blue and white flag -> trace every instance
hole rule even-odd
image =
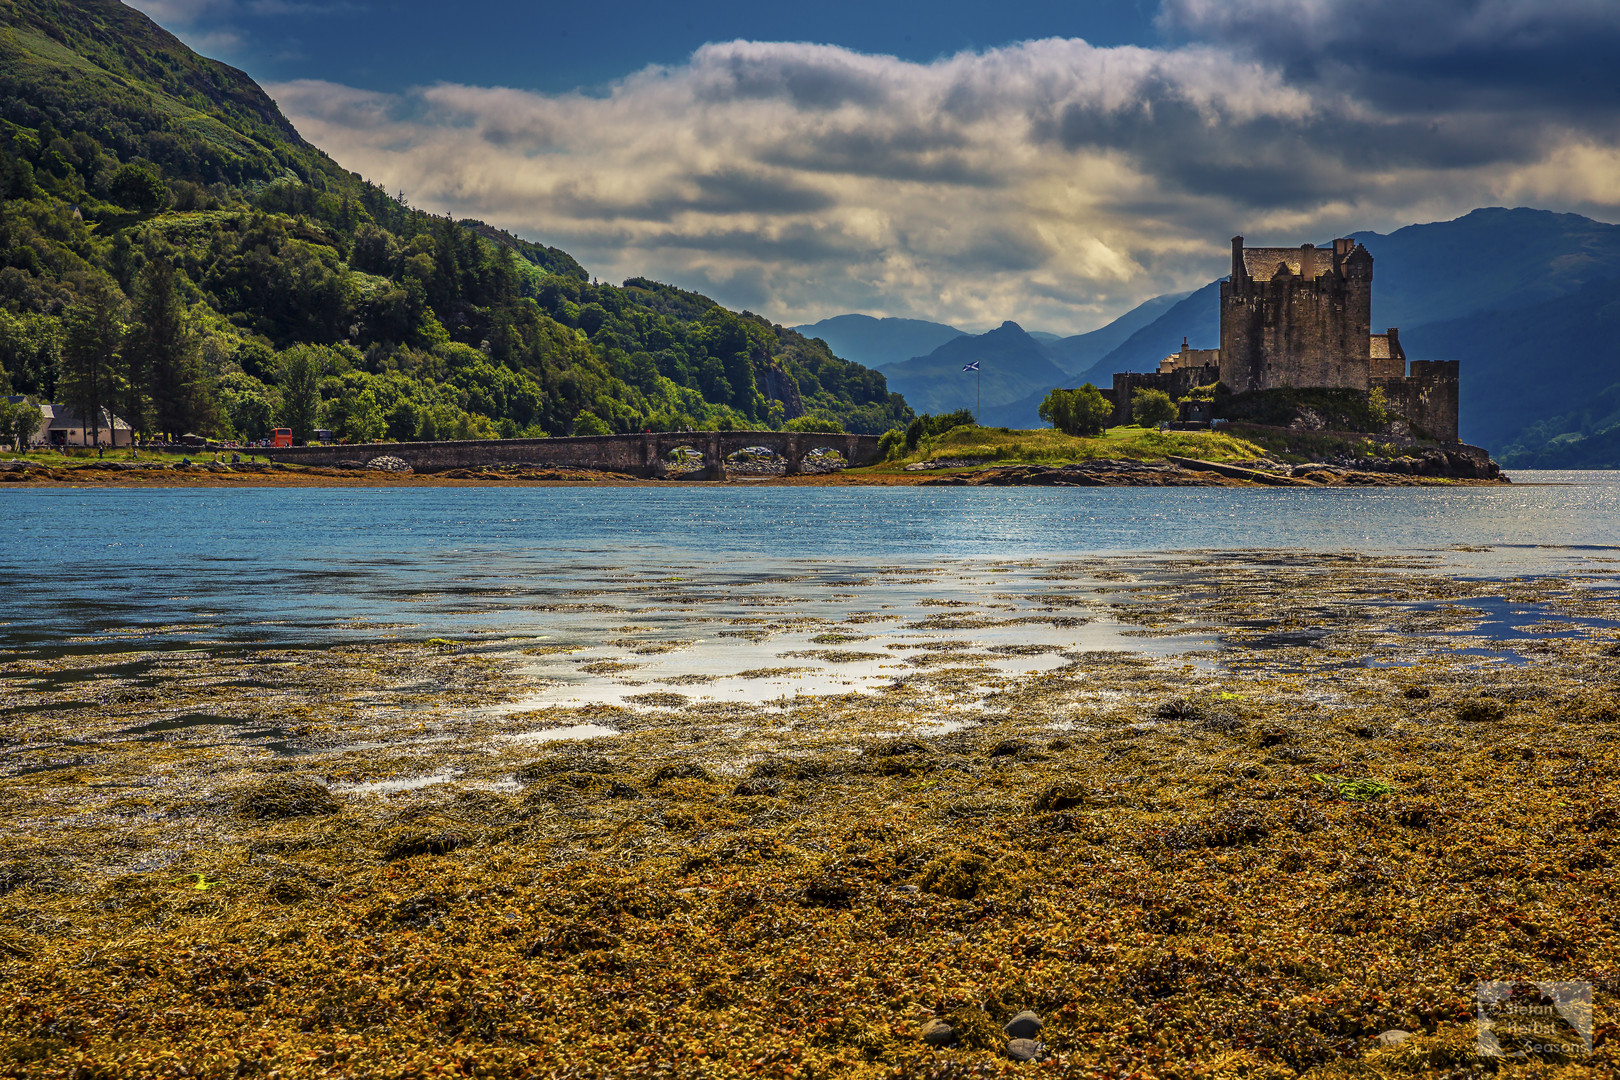
[[[979,361],[975,361],[963,366],[962,371],[979,371]]]

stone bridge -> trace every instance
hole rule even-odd
[[[678,448],[689,448],[703,454],[704,469],[686,475],[694,479],[726,480],[725,457],[747,447],[767,447],[785,460],[788,475],[800,473],[805,454],[822,447],[834,449],[851,465],[873,464],[881,460],[878,435],[753,431],[709,431],[701,432],[669,432],[556,438],[296,446],[254,450],[275,461],[291,464],[335,466],[359,466],[378,456],[392,456],[408,462],[417,473],[505,464],[585,468],[656,478],[667,474],[667,457]]]

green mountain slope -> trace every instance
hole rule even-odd
[[[123,160],[139,156],[160,165],[169,178],[204,183],[242,183],[294,176],[307,181],[315,178],[358,184],[328,158],[304,142],[262,89],[241,71],[199,56],[139,12],[111,0],[79,0],[73,4],[45,0],[0,0],[0,117],[33,130],[48,122],[66,138],[82,131]]]
[[[142,15],[111,0],[0,0],[0,389],[111,409],[146,433],[196,431],[256,438],[278,423],[304,430],[327,425],[349,440],[587,433],[659,427],[768,427],[786,423],[876,432],[907,423],[913,414],[877,371],[841,360],[829,347],[746,312],[731,312],[705,297],[638,278],[618,287],[595,283],[568,253],[517,238],[485,223],[436,218],[403,205],[303,141],[260,88],[241,72],[197,55]]]

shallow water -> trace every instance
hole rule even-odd
[[[1031,675],[1064,663],[1058,652],[1123,649],[1168,655],[1211,645],[1207,631],[1144,635],[1112,620],[1092,575],[1103,568],[1130,575],[1131,553],[1260,549],[1285,566],[1292,551],[1409,556],[1414,565],[1482,579],[1567,575],[1598,584],[1620,569],[1620,480],[1614,473],[1519,473],[1513,486],[1355,489],[1017,489],[714,487],[319,489],[65,489],[0,492],[0,519],[9,525],[0,555],[0,647],[45,663],[85,654],[143,654],[105,657],[127,678],[186,647],[221,651],[440,637],[515,656],[550,687],[527,705],[635,701],[636,696],[767,702],[796,694],[863,692],[960,651],[985,671]],[[1479,608],[1489,634],[1543,617],[1533,604]],[[82,664],[33,678],[84,678]]]

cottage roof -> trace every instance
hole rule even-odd
[[[48,428],[56,428],[79,429],[87,426],[83,418],[69,406],[58,404],[42,404],[41,408]],[[105,430],[129,430],[129,425],[123,419],[110,414],[107,410],[103,408],[101,426]]]
[[[1306,251],[1297,247],[1245,247],[1242,252],[1245,271],[1254,281],[1270,281],[1281,265],[1286,265],[1291,274],[1302,276],[1304,268],[1302,258]],[[1314,276],[1323,276],[1333,270],[1332,251],[1331,247],[1310,249],[1313,262]]]

